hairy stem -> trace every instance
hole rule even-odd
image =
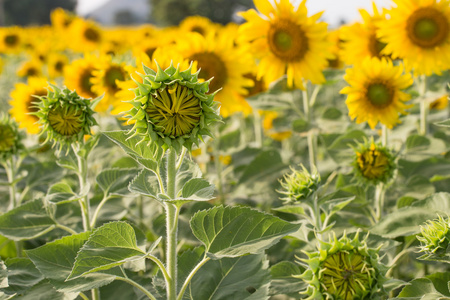
[[[177,284],[177,241],[178,219],[179,209],[176,205],[166,202],[164,206],[166,213],[167,246],[166,253],[166,264],[169,277],[167,281],[167,300],[176,300]],[[171,199],[175,199],[176,194],[176,160],[177,156],[174,148],[169,150],[167,164],[167,194]]]
[[[88,184],[87,177],[88,166],[87,165],[87,157],[80,155],[80,146],[76,146],[75,144],[72,144],[72,148],[76,156],[78,164],[78,171],[77,173],[79,181],[79,194],[86,193],[85,190]],[[90,216],[90,201],[88,195],[84,195],[79,201],[81,209],[83,224],[84,231],[91,231]]]
[[[376,216],[376,220],[377,222],[381,219],[383,211],[385,196],[385,190],[384,185],[383,183],[379,183],[376,187],[375,196]]]
[[[419,83],[419,87],[420,115],[420,121],[419,134],[424,135],[426,135],[428,131],[428,115],[429,107],[425,97],[426,87],[426,77],[427,76],[423,75],[418,78]]]

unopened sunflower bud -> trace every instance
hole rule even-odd
[[[319,175],[315,169],[311,175],[306,168],[302,165],[302,170],[296,170],[291,168],[292,173],[286,174],[281,182],[282,190],[277,191],[285,196],[280,199],[290,202],[298,202],[308,198],[319,188],[321,179]]]
[[[23,133],[19,132],[17,123],[12,120],[7,116],[2,115],[4,116],[0,116],[0,161],[6,160],[13,155],[18,154],[19,150],[23,148],[22,139],[23,141]]]
[[[447,256],[447,250],[449,246],[450,236],[449,225],[450,227],[450,221],[448,217],[444,219],[444,218],[438,215],[438,219],[434,220],[429,220],[425,226],[421,226],[421,234],[416,237],[421,242],[420,248],[420,252],[424,252],[423,259],[440,259]]]

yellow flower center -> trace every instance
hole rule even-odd
[[[392,101],[393,97],[391,89],[389,87],[382,83],[373,83],[368,86],[367,90],[367,94],[366,94],[368,99],[373,105],[378,107],[381,108],[388,106]]]
[[[362,175],[368,179],[381,179],[385,174],[388,170],[389,166],[389,158],[382,152],[376,149],[374,145],[373,145],[363,153],[357,153],[357,163]]]
[[[125,78],[124,70],[119,66],[112,66],[107,70],[105,72],[104,82],[107,87],[108,88],[112,90],[112,92],[116,92],[119,90],[117,85],[116,80],[123,81]]]
[[[27,77],[34,76],[35,76],[40,73],[39,72],[35,67],[31,67],[27,69],[26,71],[26,75]]]
[[[289,20],[279,19],[272,23],[271,24],[267,37],[269,46],[272,53],[281,60],[289,62],[301,60],[304,56],[308,49],[308,40],[301,26]]]
[[[48,115],[48,119],[49,123],[53,130],[61,135],[66,136],[72,136],[78,134],[82,129],[83,122],[81,109],[80,109],[75,106],[62,107],[58,105],[54,107],[49,111]]]
[[[14,132],[9,125],[0,125],[0,152],[4,152],[8,151],[12,149],[14,145],[15,139],[16,138]]]
[[[6,35],[4,39],[5,44],[11,47],[16,46],[18,44],[19,40],[18,36],[13,34],[9,34],[11,35]]]
[[[152,59],[152,57],[156,49],[155,47],[151,47],[144,50],[144,51],[147,56],[151,59]]]
[[[197,53],[191,56],[189,60],[194,60],[198,62],[198,66],[201,70],[198,77],[208,80],[213,77],[215,78],[210,84],[210,90],[215,91],[223,87],[227,81],[228,73],[225,64],[220,57],[218,57],[215,53],[209,52],[204,52],[200,53]]]
[[[92,42],[98,42],[100,39],[100,35],[98,31],[92,28],[87,28],[84,32],[84,37],[88,40]]]
[[[322,268],[319,279],[325,291],[334,296],[334,299],[348,300],[359,299],[363,299],[370,291],[373,279],[372,274],[374,270],[370,266],[362,255],[354,252],[340,251],[326,258],[322,265]]]
[[[150,120],[155,126],[155,130],[161,132],[166,136],[173,137],[177,137],[189,134],[196,125],[199,124],[202,109],[199,99],[195,97],[191,89],[175,83],[162,90],[157,90],[156,96],[152,96],[153,105],[149,104],[146,109],[147,114]]]
[[[251,73],[247,73],[247,74],[242,75],[246,78],[253,80],[254,84],[252,87],[249,87],[245,89],[249,92],[248,93],[246,96],[246,97],[250,97],[257,94],[262,92],[265,91],[264,83],[262,79],[261,80],[257,80],[256,76]]]
[[[408,19],[406,28],[409,39],[416,45],[423,48],[433,48],[443,43],[448,38],[450,30],[449,22],[444,14],[438,10],[432,7],[422,7],[413,12]]]

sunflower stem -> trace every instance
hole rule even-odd
[[[384,185],[383,183],[379,183],[376,187],[375,195],[376,215],[376,220],[377,222],[381,219],[383,211],[385,196],[385,192]]]
[[[178,223],[179,207],[174,204],[166,202],[164,205],[166,213],[167,246],[166,253],[166,264],[169,277],[166,281],[167,300],[176,300],[177,284],[177,237]],[[175,149],[170,149],[168,154],[167,167],[167,194],[171,199],[175,199],[176,187],[176,161],[177,157]]]
[[[156,298],[146,289],[141,285],[134,281],[128,278],[116,276],[116,280],[120,280],[125,282],[135,287],[144,293],[148,298],[152,300],[156,300]]]
[[[419,134],[424,135],[426,135],[428,131],[428,115],[429,107],[425,97],[426,87],[426,77],[427,76],[423,75],[418,78],[419,86],[420,108],[420,121]]]
[[[302,91],[303,103],[304,112],[307,123],[310,124],[311,122],[312,109],[312,105],[317,97],[319,90],[318,86],[316,86],[310,99],[308,96],[307,84],[305,84],[305,90]],[[310,170],[317,169],[316,144],[317,142],[314,131],[311,127],[307,134],[308,151],[309,155],[310,166]]]
[[[383,124],[382,126],[381,141],[383,146],[386,147],[387,147],[388,143],[388,138],[389,130],[386,125]]]
[[[190,273],[183,284],[183,285],[178,295],[177,300],[182,300],[186,289],[189,284],[191,280],[197,272],[204,264],[210,260],[210,258],[208,257],[204,257],[194,268]]]
[[[76,156],[78,164],[78,170],[77,174],[79,179],[79,194],[86,193],[86,188],[88,184],[87,177],[87,173],[88,169],[87,164],[87,154],[84,155],[80,152],[89,153],[86,151],[79,151],[81,150],[79,145],[72,144],[72,148]],[[81,209],[83,223],[83,227],[85,232],[91,230],[90,217],[90,201],[88,195],[84,195],[79,201]]]
[[[259,148],[262,146],[262,134],[261,117],[258,111],[254,110],[253,109],[254,121],[254,131],[255,137],[256,147]]]
[[[315,195],[314,198],[314,205],[313,209],[315,224],[317,234],[316,232],[316,234],[317,238],[321,240],[322,238],[322,234],[320,233],[322,230],[322,224],[320,208],[318,202],[319,200],[317,195]]]

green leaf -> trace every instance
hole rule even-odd
[[[89,238],[89,231],[75,235],[67,236],[34,249],[25,251],[27,255],[38,269],[50,282],[58,291],[67,292],[77,292],[84,291],[99,287],[108,284],[114,280],[116,276],[111,271],[109,274],[101,273],[90,274],[72,280],[66,281],[72,270],[78,252]]]
[[[129,194],[128,186],[130,182],[136,175],[140,170],[135,168],[125,169],[121,169],[115,168],[113,169],[108,169],[104,170],[97,176],[96,180],[98,184],[105,193],[105,194],[116,195],[121,195],[125,196]]]
[[[450,119],[447,119],[447,120],[439,122],[434,123],[435,125],[443,127],[448,127],[446,128],[450,127]]]
[[[301,133],[307,131],[309,128],[309,124],[306,120],[302,119],[297,119],[292,122],[292,129],[294,132],[298,132]]]
[[[272,210],[279,212],[288,213],[302,215],[306,214],[305,213],[305,211],[303,207],[299,205],[285,205],[283,206],[275,208],[272,208]]]
[[[26,203],[0,216],[0,233],[6,237],[16,241],[30,239],[37,237],[55,228],[56,224],[52,218],[55,204],[48,204],[46,205],[42,199],[38,199]]]
[[[190,180],[194,178],[200,178],[202,175],[202,173],[197,163],[196,163],[189,159],[185,157],[180,168],[177,172],[176,177],[176,194],[180,194],[179,193],[183,188],[186,183]],[[165,180],[166,176],[161,175]],[[165,169],[164,167],[163,174],[165,174]],[[164,186],[167,186],[166,182]]]
[[[423,208],[413,207],[405,207],[400,209],[389,214],[380,220],[370,231],[381,236],[389,238],[395,238],[401,236],[406,236],[416,234],[420,231],[420,225],[428,220],[434,219],[436,217],[436,213],[432,211],[424,210]]]
[[[197,247],[193,249],[185,251],[178,259],[178,270],[177,274],[178,282],[178,293],[186,279],[195,266],[200,262],[203,257],[204,253],[204,247]],[[159,276],[163,279],[161,272]],[[200,270],[199,272],[201,272],[201,268]]]
[[[224,152],[225,152],[230,149],[237,148],[240,144],[240,142],[241,130],[236,130],[231,132],[230,132],[219,137],[219,144],[218,149],[219,149]]]
[[[287,261],[283,261],[278,263],[271,267],[271,276],[270,295],[278,295],[282,294],[296,296],[301,291],[305,289],[309,285],[301,279],[292,277],[294,275],[301,275],[302,271],[298,265],[294,263]]]
[[[205,299],[218,300],[241,299],[246,299],[252,296],[251,291],[257,293],[259,289],[263,287],[269,280],[270,276],[268,268],[268,262],[262,253],[258,255],[250,255],[237,258],[226,258],[219,260],[212,260],[207,262],[193,278],[190,285],[187,290],[185,297],[192,300]],[[267,295],[263,295],[259,294],[257,299],[267,299]]]
[[[108,223],[100,227],[92,233],[88,240],[79,251],[77,256],[71,273],[67,279],[73,279],[91,273],[112,268],[128,262],[144,258],[146,253],[140,249],[137,245],[135,232],[132,226],[124,222],[117,221]]]
[[[429,147],[431,143],[429,139],[426,137],[422,135],[415,134],[415,135],[409,135],[406,141],[406,147],[407,151],[414,151],[422,149],[425,149]]]
[[[76,201],[82,197],[84,196],[82,195],[77,195],[67,183],[63,182],[59,182],[51,186],[48,191],[46,196],[46,200],[56,204],[62,204],[71,202]]]
[[[8,272],[8,287],[2,289],[3,292],[7,294],[21,294],[35,285],[42,281],[45,278],[33,264],[31,260],[27,258],[13,258],[9,259],[5,262]]]
[[[279,151],[275,150],[268,150],[258,154],[255,158],[245,169],[239,181],[240,185],[244,183],[249,184],[256,181],[267,181],[270,179],[274,180],[280,176],[282,172],[286,167],[283,163]]]
[[[342,115],[342,111],[334,107],[329,107],[323,112],[322,117],[323,119],[334,120],[339,119]]]
[[[150,171],[146,169],[143,169],[129,184],[128,189],[132,192],[137,193],[157,199],[157,195],[161,192],[159,186],[158,179],[154,172]]]
[[[433,282],[433,284],[437,291],[448,297],[450,297],[449,285],[450,281],[450,272],[437,272],[427,276],[425,277],[429,279]]]
[[[444,296],[436,290],[431,280],[427,278],[418,278],[413,280],[407,285],[401,291],[396,299],[420,300],[424,300],[439,299]]]
[[[249,208],[239,207],[227,207],[219,206],[211,209],[197,212],[192,218],[190,222],[191,229],[196,237],[205,245],[208,256],[214,259],[218,259],[224,257],[235,257],[251,253],[258,253],[268,248],[279,241],[283,237],[298,230],[300,225],[287,222],[272,215],[263,213]]]
[[[148,145],[145,143],[139,143],[140,139],[137,137],[131,137],[131,138],[127,135],[127,131],[111,131],[101,132],[107,137],[122,148],[125,152],[142,165],[146,168],[150,170],[156,170],[158,166],[158,161],[161,157],[162,153],[159,148],[155,143],[151,143]]]
[[[184,199],[199,201],[207,201],[213,199],[214,189],[214,185],[211,185],[207,180],[200,178],[193,178],[186,183],[181,190],[181,194]]]
[[[405,158],[412,161],[418,161],[423,160],[431,156],[435,156],[440,154],[448,150],[443,140],[431,137],[427,137],[419,135],[410,135],[406,141],[406,145]]]
[[[78,293],[65,293],[59,292],[54,289],[51,284],[45,281],[43,281],[35,285],[28,290],[21,296],[16,296],[12,299],[29,300],[73,300],[78,297]]]

